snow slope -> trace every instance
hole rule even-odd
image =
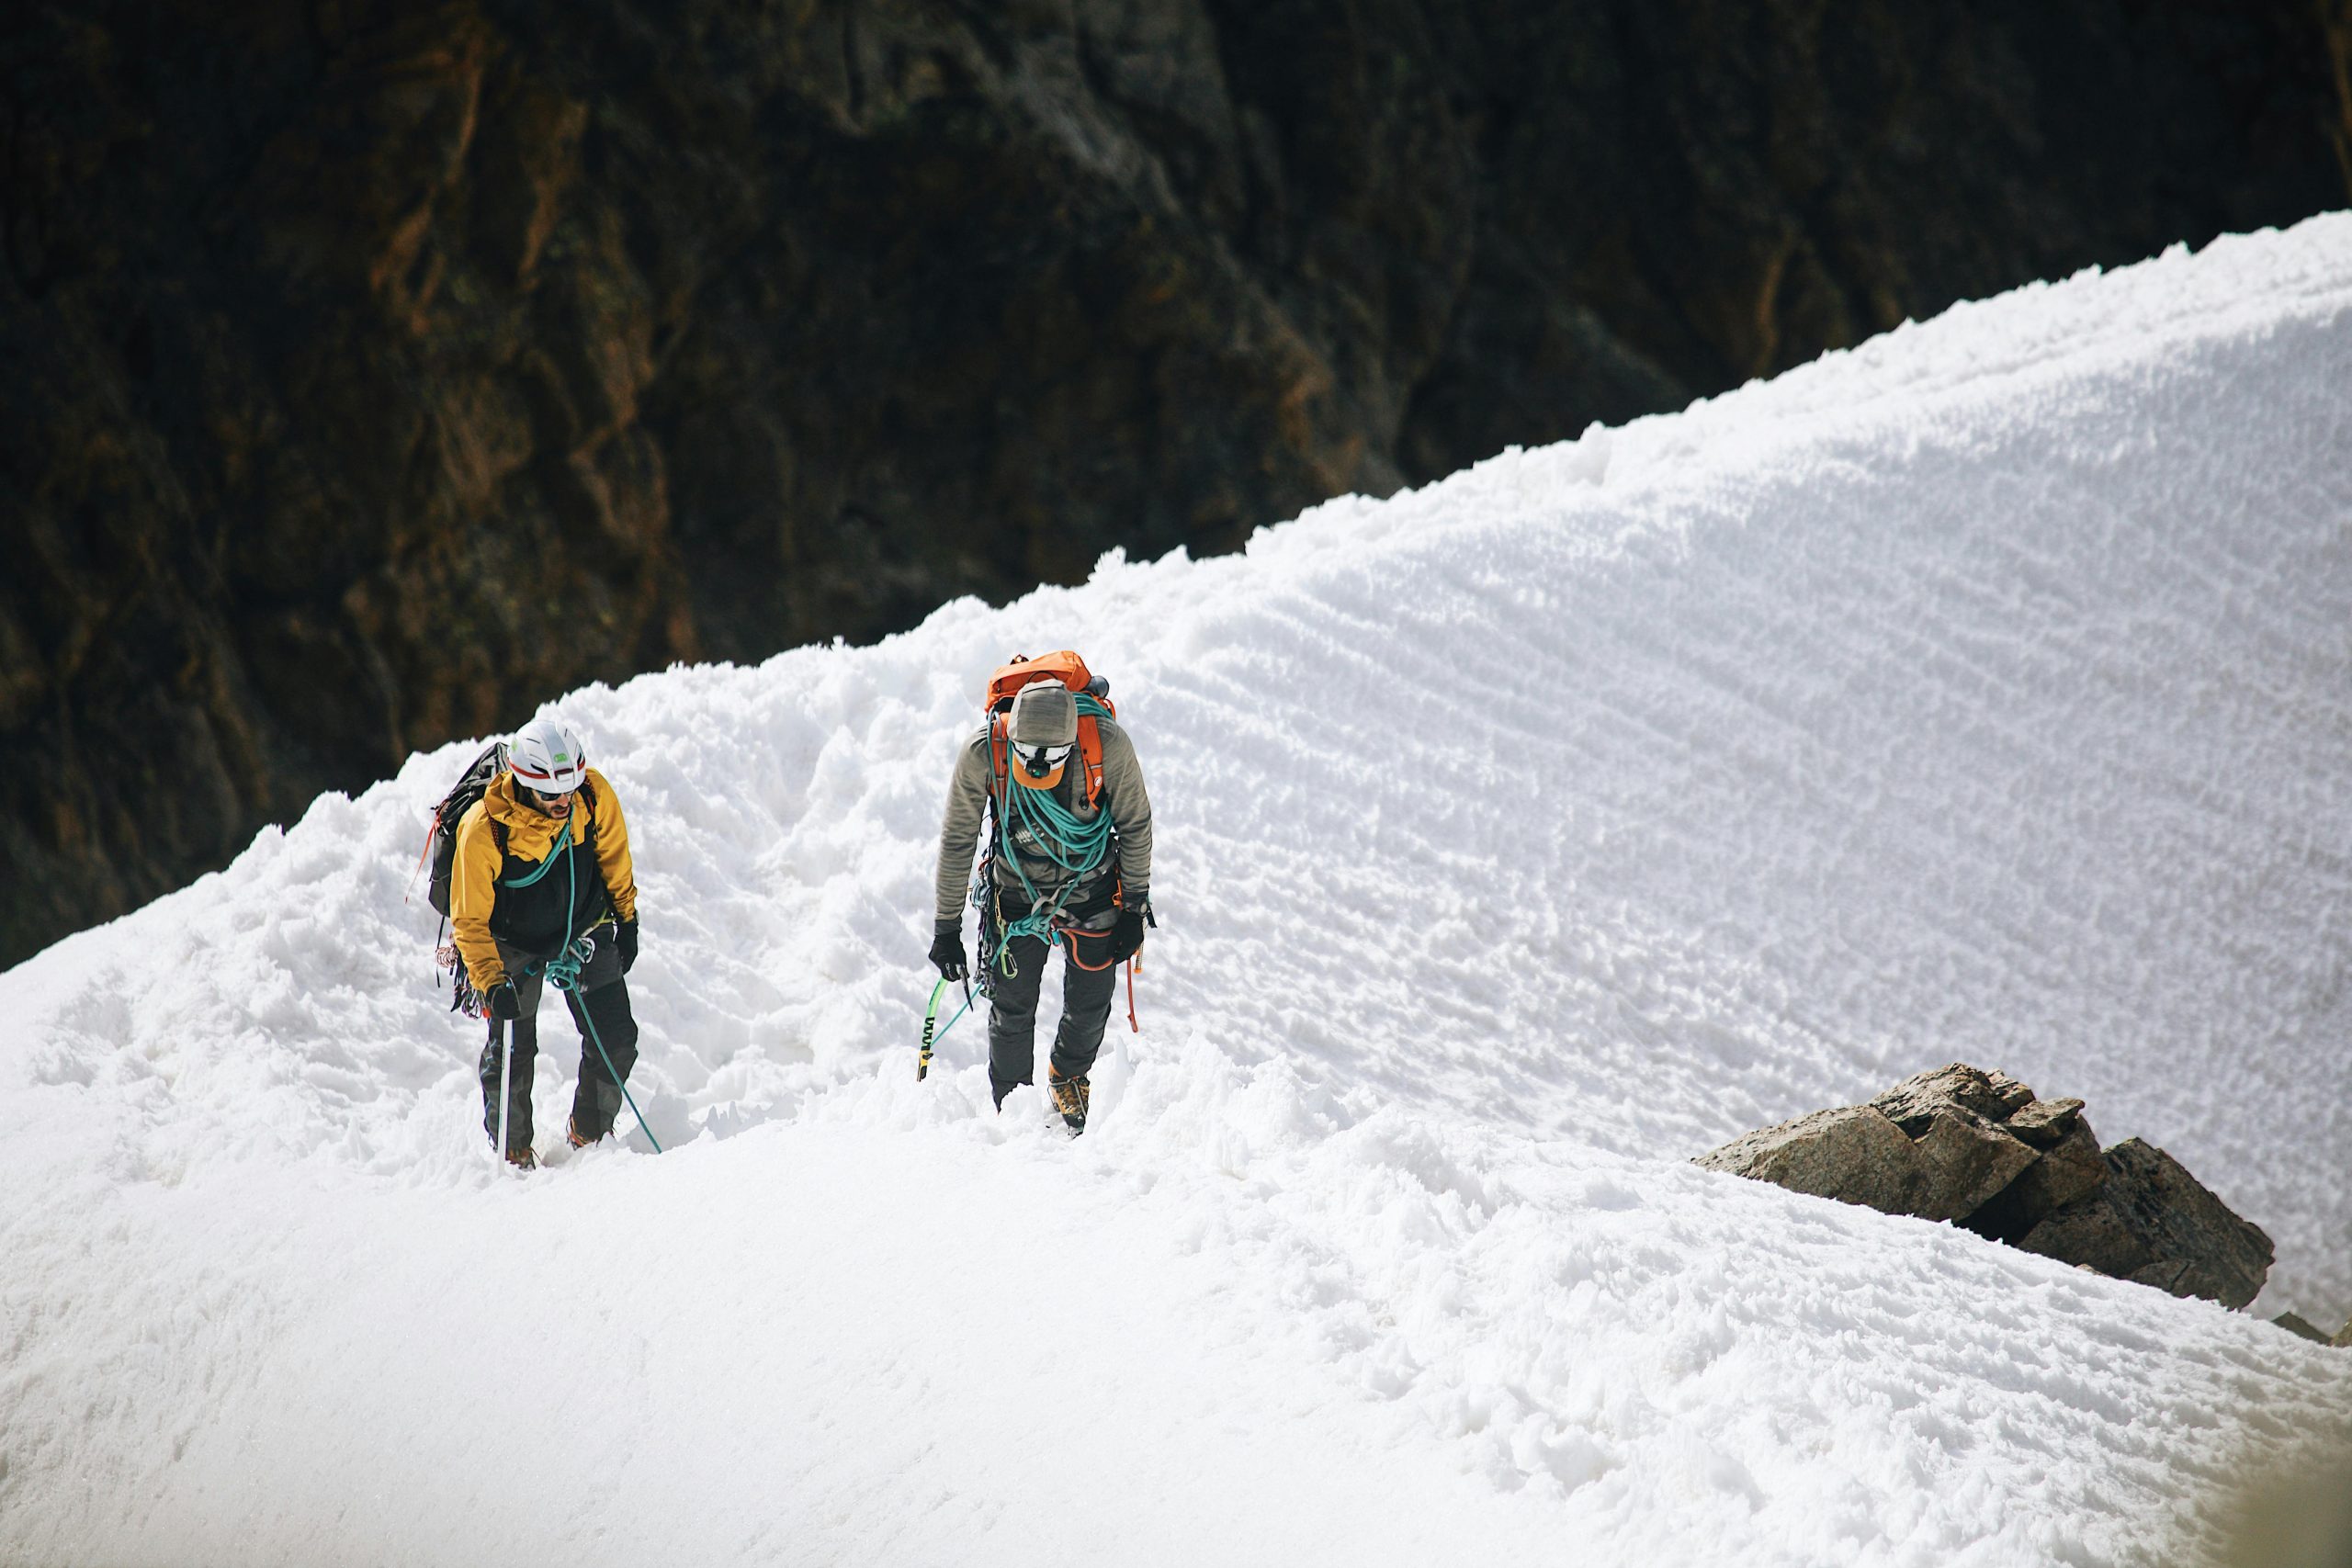
[[[215,877],[2,975],[0,1562],[1349,1562],[2153,1563],[2211,1534],[2216,1483],[2313,1437],[2352,1440],[2352,1363],[2254,1319],[2067,1269],[1969,1236],[1695,1171],[1687,1158],[1737,1133],[1962,1058],[2086,1100],[2099,1134],[2164,1145],[2279,1243],[2264,1311],[2352,1312],[2352,1005],[2346,985],[2352,746],[2352,216],[1974,304],[1680,414],[1497,459],[1412,495],[1328,504],[1218,561],[1121,562],[999,611],[963,602],[875,649],[800,649],[754,669],[684,668],[561,703],[629,807],[644,901],[637,1095],[655,1130],[519,1179],[492,1169],[478,1133],[473,1032],[432,988],[430,911],[405,901],[425,810],[470,752],[447,748],[356,800],[330,795]],[[1109,674],[1151,776],[1160,849],[1137,1034],[1115,1020],[1085,1139],[1063,1141],[1031,1090],[990,1115],[977,1019],[956,1024],[927,1084],[912,1081],[937,808],[983,674],[1009,653],[1070,645]],[[538,1122],[560,1127],[575,1052],[548,1005]]]

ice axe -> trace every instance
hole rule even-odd
[[[944,977],[935,983],[928,1002],[922,1027],[917,1076],[919,1083],[926,1078],[936,1042],[968,1010],[972,1000],[968,978],[964,981],[965,1001],[944,1026],[937,1026],[937,1017],[942,996],[950,982]]]

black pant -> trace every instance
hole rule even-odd
[[[612,926],[596,928],[594,954],[581,971],[579,988],[563,993],[582,1039],[582,1062],[571,1114],[572,1125],[582,1138],[593,1142],[609,1133],[625,1100],[619,1084],[627,1079],[637,1058],[638,1032],[621,971]],[[530,1147],[534,1135],[531,1101],[537,1052],[537,1011],[545,979],[537,960],[500,944],[500,953],[515,986],[520,1014],[512,1023],[512,1059],[507,1074],[508,1153]],[[492,1017],[480,1063],[486,1134],[494,1145],[498,1137],[502,1032],[505,1021]]]
[[[1051,1067],[1065,1078],[1084,1076],[1095,1062],[1114,998],[1118,967],[1110,961],[1109,906],[1106,891],[1102,908],[1080,921],[1103,920],[1104,931],[1065,932],[1064,1006],[1050,1057]],[[1014,1086],[1034,1082],[1034,1042],[1038,998],[1050,948],[1043,939],[1026,936],[1013,939],[1006,952],[1014,970],[1010,976],[1000,966],[990,974],[989,1072],[994,1097],[999,1105]],[[1013,918],[1026,908],[1025,900],[1016,901]],[[984,963],[993,957],[992,943],[981,956]]]

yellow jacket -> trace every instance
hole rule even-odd
[[[499,918],[500,877],[507,861],[516,863],[519,875],[546,861],[564,823],[521,801],[511,773],[502,773],[461,819],[458,831],[450,881],[450,919],[453,937],[474,988],[483,992],[509,976],[498,951],[498,938],[513,936]],[[616,794],[599,771],[590,767],[584,785],[574,795],[570,821],[572,849],[592,840],[595,863],[615,915],[623,922],[636,919],[636,892],[627,825]],[[566,874],[560,865],[545,880],[548,892],[533,901],[541,908]],[[504,832],[503,858],[492,825],[494,820]]]

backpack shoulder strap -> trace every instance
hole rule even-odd
[[[1098,806],[1102,793],[1103,772],[1102,741],[1098,719],[1091,715],[1081,715],[1078,727],[1078,744],[1084,768],[1086,798],[1090,807]]]
[[[1004,794],[1008,784],[1003,714],[991,712],[985,733],[990,750],[993,773],[992,784],[985,792],[985,827],[978,872],[978,885],[993,888],[993,865],[1002,848],[1004,827],[1000,811],[1000,796]],[[993,909],[993,893],[983,907]]]
[[[987,732],[990,753],[993,784],[990,794],[991,806],[1007,783],[1008,776],[1006,714],[993,711],[989,716]]]

